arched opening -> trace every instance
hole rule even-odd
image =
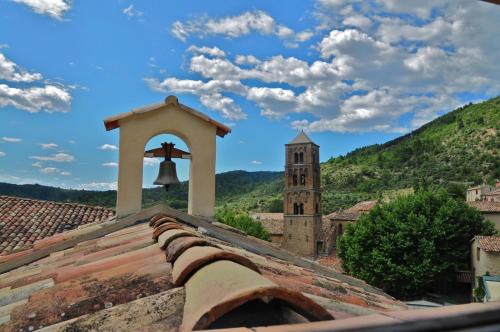
[[[304,204],[302,203],[300,203],[299,210],[299,214],[302,215],[304,214]]]
[[[296,153],[294,155],[294,163],[297,164],[299,163],[299,155],[300,154]]]
[[[159,203],[166,204],[172,208],[184,211],[188,211],[189,182],[190,174],[190,155],[185,155],[181,158],[173,156],[172,160],[175,164],[177,177],[181,183],[170,185],[167,192],[163,186],[155,185],[154,182],[157,178],[159,174],[160,164],[164,159],[164,157],[153,157],[150,153],[145,155],[143,163],[143,182],[142,207],[146,208]],[[164,142],[174,143],[174,148],[191,154],[188,144],[181,137],[171,134],[160,134],[151,138],[145,145],[145,152],[160,148]]]
[[[293,177],[293,186],[297,186],[298,184],[298,178],[296,174],[294,174]]]
[[[340,222],[338,225],[338,232],[337,236],[339,237],[342,236],[343,232],[343,226]]]
[[[304,161],[304,156],[303,152],[300,152],[299,157],[299,163],[301,163],[301,165]]]

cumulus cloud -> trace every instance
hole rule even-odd
[[[14,82],[31,82],[40,80],[44,77],[39,73],[30,73],[22,69],[15,63],[7,58],[6,58],[4,54],[0,53],[0,80],[4,80]]]
[[[42,174],[51,174],[58,173],[61,171],[57,168],[53,167],[47,167],[45,168],[41,168],[40,171]]]
[[[7,137],[3,136],[1,140],[5,142],[12,143],[18,143],[22,141],[22,139],[21,138],[11,137]]]
[[[104,144],[99,147],[100,150],[118,150],[118,147],[116,145],[108,144]]]
[[[12,1],[26,5],[30,7],[35,13],[43,15],[47,15],[57,20],[61,20],[66,11],[70,10],[70,1],[60,0],[12,0]]]
[[[36,162],[35,162],[31,165],[34,167],[38,168],[42,168],[43,166],[42,162],[38,161]]]
[[[207,46],[200,47],[193,45],[186,50],[189,52],[200,54],[205,54],[210,55],[216,57],[224,57],[226,56],[225,52],[217,47],[205,47]]]
[[[72,155],[65,153],[57,153],[50,156],[30,156],[30,158],[35,160],[42,161],[65,162],[72,162],[76,159]]]
[[[176,22],[171,31],[184,41],[191,36],[218,36],[234,38],[255,32],[263,36],[276,36],[289,43],[308,40],[315,36],[319,39],[307,59],[277,54],[261,57],[250,54],[239,54],[232,58],[219,48],[190,47],[189,72],[192,79],[171,76],[145,79],[151,89],[164,92],[183,93],[197,95],[203,105],[232,120],[243,120],[247,116],[239,105],[242,100],[253,102],[265,117],[286,119],[293,113],[292,127],[312,131],[364,132],[369,131],[406,132],[468,101],[463,95],[476,94],[487,97],[500,94],[500,65],[500,40],[492,29],[500,20],[500,11],[493,10],[489,4],[464,0],[422,0],[417,4],[407,1],[318,0],[316,17],[319,25],[298,33],[276,22],[270,15],[261,11],[247,12],[241,15],[214,19],[206,17],[184,23]],[[303,112],[313,116],[300,117]]]
[[[43,150],[44,149],[55,149],[59,147],[58,144],[54,143],[40,143],[40,144]]]
[[[172,24],[171,31],[173,36],[184,42],[193,35],[202,38],[206,36],[221,36],[229,38],[236,38],[248,35],[254,32],[264,36],[274,35],[281,39],[286,41],[285,45],[296,47],[298,42],[304,42],[310,39],[314,34],[311,30],[302,31],[297,33],[289,27],[277,23],[274,18],[267,13],[261,10],[247,11],[239,15],[216,18],[211,18],[205,15],[194,19],[184,23],[177,21]]]

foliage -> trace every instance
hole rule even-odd
[[[461,200],[454,199],[444,190],[433,191],[419,191],[414,194],[397,198],[395,201],[377,206],[368,213],[361,216],[356,224],[349,226],[338,244],[338,252],[343,261],[343,268],[348,272],[398,297],[407,297],[437,288],[443,284],[453,282],[455,276],[454,271],[458,269],[467,269],[470,257],[470,240],[476,235],[490,235],[494,233],[494,225],[490,222],[485,222],[481,214]]]
[[[216,220],[220,222],[243,231],[247,234],[264,240],[269,240],[269,235],[260,222],[253,220],[246,212],[234,210],[225,206],[221,208],[216,210],[215,216]]]

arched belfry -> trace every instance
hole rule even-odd
[[[320,177],[319,146],[312,142],[310,138],[303,132],[300,132],[298,136],[284,147],[286,151],[284,205],[284,235],[282,246],[286,249],[305,256],[316,256],[318,252],[322,251],[320,239],[321,225],[321,188]]]
[[[178,102],[177,96],[168,96],[164,102],[132,110],[132,111],[107,118],[104,122],[107,131],[120,127],[119,144],[119,164],[117,198],[116,208],[117,216],[121,217],[141,210],[143,174],[143,159],[147,142],[155,136],[162,134],[174,134],[183,140],[189,148],[190,158],[188,209],[189,214],[207,217],[213,216],[215,201],[215,171],[216,149],[216,136],[223,137],[232,130],[204,114]]]

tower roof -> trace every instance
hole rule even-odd
[[[308,143],[312,143],[314,144],[310,138],[306,135],[304,131],[302,131],[288,144],[299,144]]]

